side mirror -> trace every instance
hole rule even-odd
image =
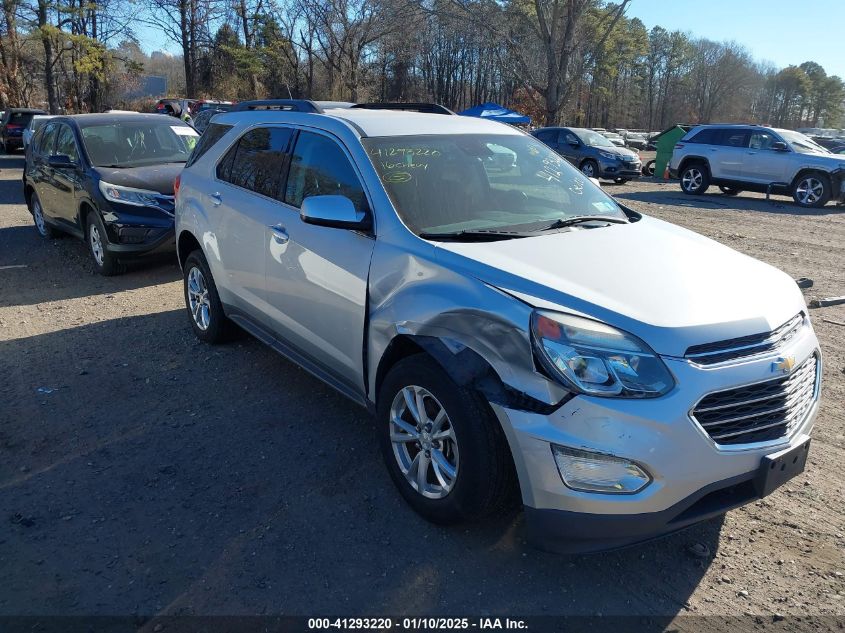
[[[59,169],[65,168],[66,169],[75,167],[75,163],[72,161],[68,155],[56,154],[58,155],[52,155],[48,157],[48,166]]]
[[[784,142],[773,142],[770,148],[774,151],[783,152],[789,151],[788,145]]]
[[[335,228],[354,229],[368,229],[371,225],[369,216],[364,212],[356,210],[352,201],[347,197],[340,195],[321,195],[317,196],[311,196],[304,199],[300,211],[300,217],[304,223]]]
[[[576,149],[579,147],[580,147],[580,143],[576,141],[571,141],[567,143],[573,148]]]

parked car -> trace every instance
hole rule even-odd
[[[48,119],[54,118],[53,115],[34,115],[24,129],[22,134],[23,148],[25,149],[30,142],[34,134],[40,126],[44,124]]]
[[[594,131],[580,128],[566,128],[550,127],[534,130],[532,134],[576,166],[589,177],[609,179],[621,184],[641,176],[641,163],[638,155],[630,150],[618,147],[603,135]]]
[[[712,183],[729,195],[735,195],[744,190],[791,195],[796,203],[803,207],[823,207],[830,199],[845,200],[845,165],[840,157],[832,154],[802,134],[788,130],[758,126],[736,125],[695,126],[675,146],[669,165],[670,175],[680,179],[681,189],[688,194],[704,194]]]
[[[817,136],[812,136],[811,139],[817,144],[829,150],[831,150],[845,145],[845,138],[841,137]]]
[[[549,549],[568,551],[617,547],[674,531],[764,496],[803,470],[820,392],[821,356],[801,291],[788,275],[712,240],[624,207],[544,144],[507,125],[468,117],[352,108],[322,110],[310,102],[286,102],[285,109],[234,111],[215,117],[179,178],[176,197],[177,242],[189,326],[202,342],[218,343],[235,323],[374,414],[384,462],[401,495],[421,516],[441,524],[482,518],[506,505],[519,484],[530,539]]]
[[[624,136],[626,146],[638,150],[646,150],[648,143],[646,139],[645,133],[637,132],[629,132]]]
[[[27,150],[23,181],[25,199],[39,234],[45,238],[54,237],[57,232],[66,232],[85,240],[97,271],[106,276],[123,272],[125,261],[174,250],[173,183],[190,155],[198,136],[192,128],[178,121],[151,114],[87,114],[52,118],[36,132]]]
[[[625,140],[620,134],[612,132],[603,132],[602,135],[613,143],[616,147],[625,147]]]
[[[218,113],[231,110],[233,106],[232,104],[220,104],[211,108],[207,108],[199,111],[193,119],[192,126],[201,134],[204,132],[213,116]]]
[[[42,110],[27,108],[10,108],[4,112],[0,125],[0,152],[7,153],[23,148],[23,132],[29,123],[33,116],[47,114]]]

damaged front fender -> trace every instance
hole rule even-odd
[[[371,263],[367,349],[368,367],[368,395],[371,402],[376,402],[381,361],[392,342],[401,337],[409,339],[436,359],[459,384],[472,384],[492,401],[507,405],[536,401],[528,406],[554,406],[570,396],[570,392],[535,369],[529,330],[532,307],[475,278],[459,274],[438,265],[434,258],[385,246],[376,250]]]

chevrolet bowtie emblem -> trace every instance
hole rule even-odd
[[[791,356],[779,358],[772,363],[772,372],[786,374],[790,373],[793,368],[795,364],[795,358]]]

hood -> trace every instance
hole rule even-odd
[[[631,150],[627,149],[623,147],[615,145],[611,147],[599,147],[593,146],[598,151],[602,151],[613,154],[618,155],[628,160],[634,159],[638,159],[639,157],[637,153]]]
[[[437,244],[437,258],[444,266],[459,269],[535,307],[563,311],[592,317],[639,336],[660,354],[681,357],[689,346],[770,331],[806,308],[801,292],[789,276],[775,268],[693,232],[653,218],[645,217],[631,224],[578,229],[544,236],[485,243],[442,242]]]
[[[146,190],[155,191],[165,195],[174,195],[174,181],[184,168],[184,163],[168,163],[148,166],[125,168],[115,168],[95,167],[102,180],[112,184]]]

